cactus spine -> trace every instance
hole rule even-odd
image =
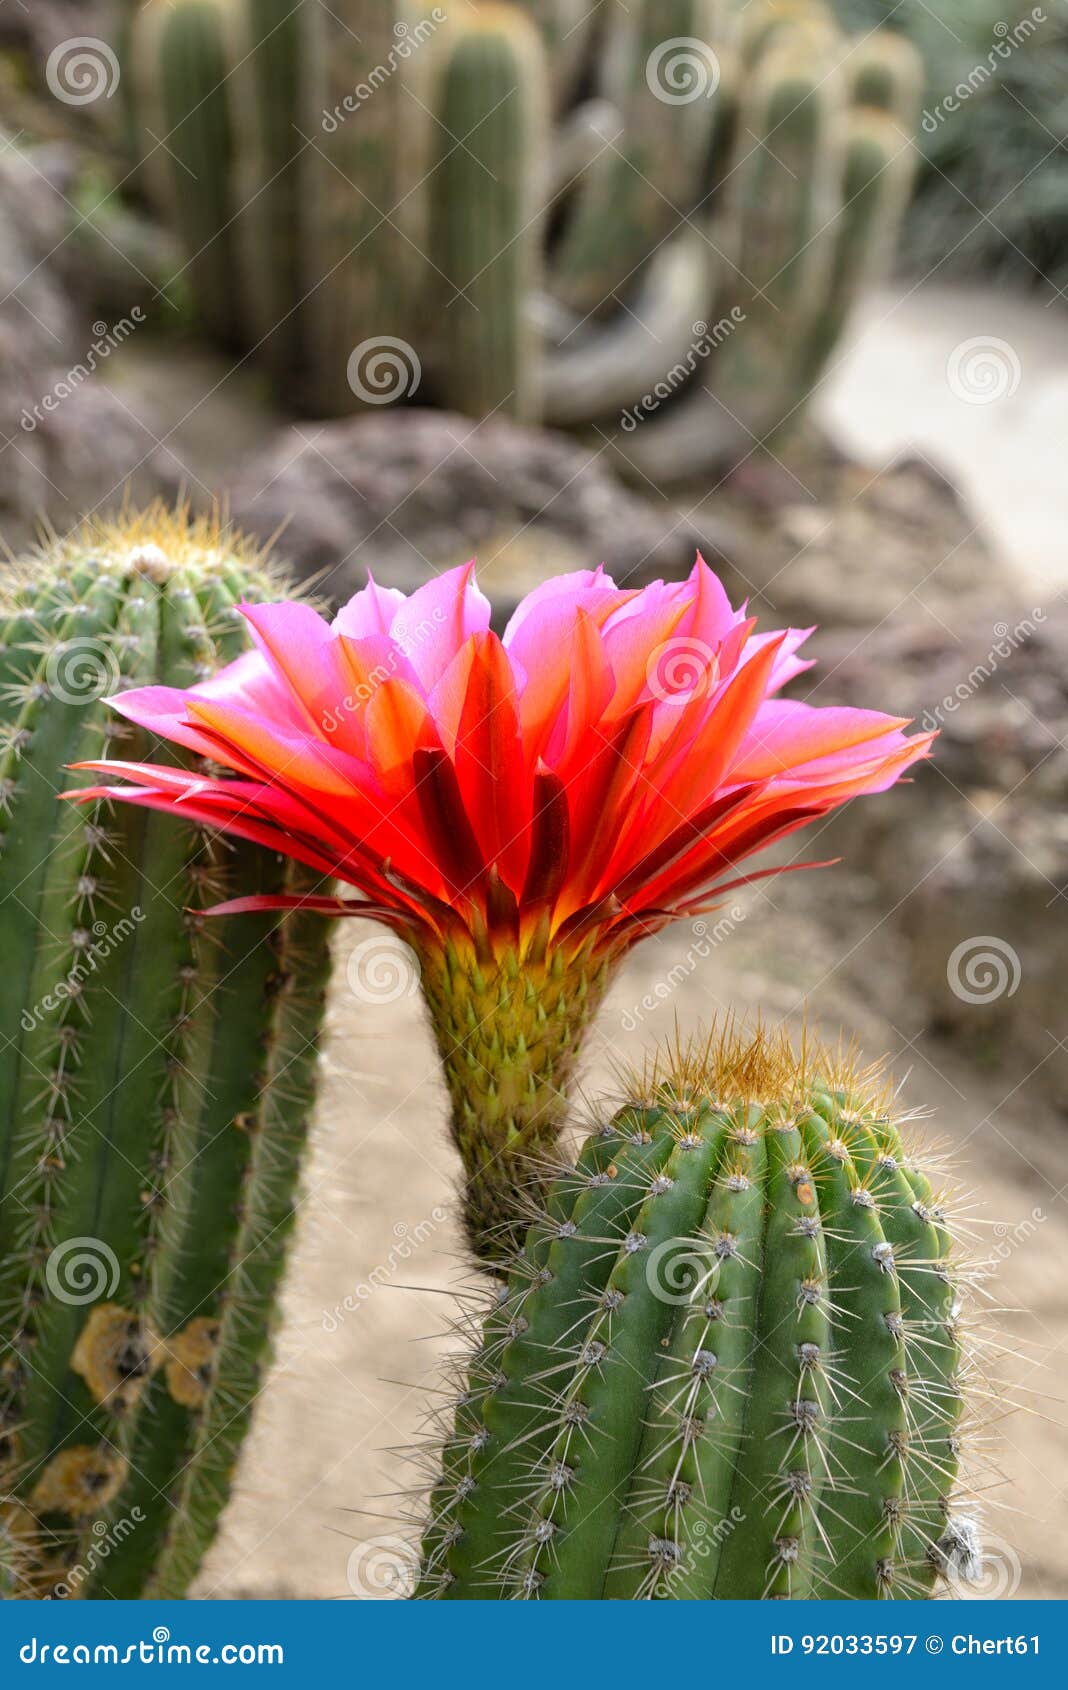
[[[858,1598],[926,1596],[934,1584],[958,1463],[960,1341],[948,1233],[928,1177],[905,1148],[881,1086],[816,1052],[799,1065],[782,1039],[726,1037],[715,1048],[660,1063],[615,1118],[585,1142],[574,1168],[559,1175],[491,1314],[465,1376],[432,1501],[419,1595],[450,1598]]]
[[[258,916],[206,921],[195,912],[232,891],[302,890],[313,878],[251,845],[228,846],[145,808],[57,803],[57,795],[98,779],[65,767],[83,759],[167,754],[113,715],[102,696],[124,684],[187,684],[244,648],[237,603],[273,590],[261,558],[211,524],[157,512],[87,529],[34,562],[10,584],[0,647],[1,793],[6,814],[0,880],[6,959],[0,990],[0,1328],[0,1564],[12,1595],[100,1597],[181,1596],[218,1524],[242,1435],[262,1378],[311,1100],[328,937],[320,918]]]

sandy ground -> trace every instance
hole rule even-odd
[[[461,1278],[459,1240],[449,1214],[455,1163],[444,1132],[444,1100],[417,996],[370,1004],[347,989],[344,956],[377,933],[355,922],[340,934],[340,984],[332,1006],[318,1139],[275,1369],[263,1397],[233,1506],[197,1589],[204,1595],[340,1597],[385,1595],[410,1560],[402,1485],[397,1455],[416,1440],[455,1303],[447,1293]],[[954,1161],[969,1251],[991,1268],[976,1323],[997,1383],[981,1448],[989,1562],[978,1595],[1068,1596],[1068,1543],[1064,1487],[1068,1450],[1063,1406],[1068,1311],[1062,1277],[1050,1271],[1068,1245],[1063,1143],[1022,1094],[1005,1097],[996,1077],[970,1069],[911,1025],[905,1001],[896,1013],[895,940],[865,884],[839,868],[834,892],[826,876],[791,876],[743,899],[735,930],[700,961],[687,928],[645,943],[620,977],[592,1038],[584,1086],[590,1099],[611,1093],[613,1064],[679,1028],[685,1035],[727,1009],[796,1021],[804,1004],[819,1031],[855,1035],[869,1057],[886,1050],[909,1105],[929,1107],[935,1118],[923,1129]]]
[[[912,285],[900,282],[870,294],[820,391],[815,412],[833,434],[864,459],[878,467],[909,451],[926,454],[950,475],[1026,591],[1049,592],[1068,581],[1068,484],[1063,473],[1063,437],[1068,408],[1068,342],[1063,331],[1063,301],[1009,293],[990,286]]]

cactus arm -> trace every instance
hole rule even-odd
[[[238,271],[235,217],[239,209],[233,186],[234,135],[225,14],[215,0],[183,0],[175,10],[169,0],[150,0],[134,22],[131,50],[132,99],[142,127],[141,150],[148,183],[179,234],[200,312],[210,332],[230,347],[243,343],[242,299],[235,282]]]
[[[631,8],[613,7],[606,21],[607,40],[602,52],[603,82],[600,92],[624,113],[624,133],[617,144],[606,145],[587,171],[552,261],[551,287],[567,305],[580,312],[602,311],[617,291],[622,291],[658,242],[694,208],[706,148],[715,118],[716,98],[714,91],[683,103],[671,103],[656,92],[657,77],[649,67],[671,39],[712,41],[715,9],[707,0],[642,0]],[[697,67],[697,75],[707,75],[707,67]]]
[[[537,340],[529,316],[529,301],[538,288],[545,186],[542,181],[548,150],[548,107],[543,49],[534,28],[502,6],[483,7],[473,25],[461,24],[445,55],[436,89],[440,148],[431,183],[431,262],[449,296],[442,301],[445,322],[439,379],[443,402],[476,417],[499,411],[532,420],[540,410]]]
[[[396,145],[403,121],[400,72],[391,68],[397,10],[389,0],[349,0],[343,9],[316,8],[318,26],[309,40],[309,90],[314,149],[308,161],[307,194],[313,253],[307,339],[309,370],[303,401],[323,415],[343,415],[359,408],[359,399],[347,376],[350,355],[363,342],[409,334],[410,277],[417,264],[395,221],[407,183],[401,181]]]
[[[698,331],[711,296],[710,271],[714,259],[701,233],[689,229],[665,242],[646,267],[630,310],[618,320],[588,326],[545,357],[545,420],[554,425],[574,425],[638,404],[645,391],[661,388],[666,397],[692,376],[701,361],[695,345],[700,339]]]
[[[317,28],[316,9],[288,0],[246,0],[230,15],[231,109],[234,139],[234,196],[239,212],[236,227],[242,291],[248,307],[248,336],[284,391],[292,387],[302,372],[305,295],[317,278],[311,263],[311,241],[306,190],[309,167],[310,125],[314,118],[310,99],[311,33]]]

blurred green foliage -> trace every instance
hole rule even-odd
[[[919,146],[925,162],[903,238],[902,260],[916,274],[1000,276],[1024,283],[1068,289],[1068,7],[1063,0],[1046,0],[1040,5],[1013,0],[833,0],[841,20],[855,31],[885,25],[907,34],[922,52],[928,73]]]

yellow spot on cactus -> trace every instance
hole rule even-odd
[[[150,1376],[165,1360],[159,1338],[140,1317],[116,1304],[103,1303],[93,1309],[81,1333],[71,1358],[71,1368],[81,1375],[95,1401],[120,1414],[129,1409],[140,1397]]]
[[[168,1391],[174,1401],[185,1407],[198,1408],[202,1405],[211,1379],[218,1346],[220,1323],[215,1317],[197,1317],[190,1321],[184,1329],[169,1340],[165,1374]]]
[[[62,1513],[76,1519],[83,1519],[108,1506],[118,1493],[126,1478],[128,1464],[118,1452],[99,1446],[77,1445],[61,1450],[46,1466],[30,1498],[33,1507],[41,1514]]]

